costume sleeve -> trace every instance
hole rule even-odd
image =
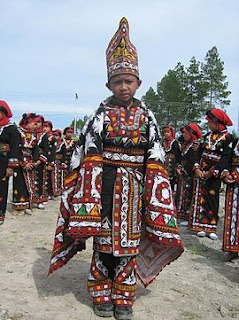
[[[10,149],[8,161],[8,167],[13,169],[19,167],[19,160],[21,159],[20,140],[20,133],[17,128],[16,126],[11,126],[10,136],[9,139],[9,143]]]
[[[148,123],[149,140],[146,164],[145,187],[145,201],[146,207],[145,216],[146,230],[147,236],[154,241],[161,243],[182,245],[181,242],[176,221],[176,212],[172,195],[172,192],[167,171],[164,166],[164,152],[161,143],[161,139],[154,115],[149,110]]]
[[[46,134],[45,133],[42,137],[41,142],[39,144],[39,159],[42,163],[46,163],[48,159],[48,154],[49,148],[48,139]]]
[[[74,170],[65,178],[65,189],[62,194],[60,212],[58,216],[57,226],[51,263],[49,274],[60,268],[67,263],[71,257],[79,251],[85,249],[85,239],[89,236],[100,234],[101,228],[101,215],[100,217],[101,203],[102,171],[103,165],[102,156],[103,142],[102,137],[104,114],[100,107],[89,119],[82,131],[77,147],[74,152],[73,167]]]
[[[141,281],[145,287],[152,282],[163,268],[181,255],[184,250],[179,233],[178,227],[176,221],[176,212],[172,196],[172,192],[167,171],[164,166],[164,153],[161,144],[159,132],[153,113],[149,112],[148,117],[148,136],[149,142],[146,162],[145,185],[145,212],[143,234],[141,241],[139,253],[137,257],[137,262],[138,266],[137,273]]]
[[[39,146],[40,145],[36,144],[33,149],[33,155],[32,153],[33,157],[33,161],[36,162],[38,160],[39,156]]]
[[[187,155],[187,159],[185,165],[182,165],[182,167],[183,171],[187,174],[185,175],[191,176],[193,173],[194,166],[197,160],[197,151],[193,150],[192,146],[188,151]]]
[[[48,163],[50,164],[54,163],[56,154],[56,145],[54,137],[50,136],[49,138],[48,136],[48,142],[49,146],[48,153]]]
[[[230,157],[231,153],[231,148],[233,139],[231,135],[229,133],[228,136],[224,143],[223,148],[222,154],[220,159],[218,163],[212,167],[211,166],[210,170],[213,174],[214,177],[222,176],[223,178],[222,174],[223,170],[228,168],[228,161]]]
[[[179,145],[179,143],[176,139],[174,142],[175,146],[175,159],[176,165],[179,164],[180,164],[181,160],[181,153]]]
[[[76,149],[74,154],[76,158],[77,166],[75,169],[79,174],[77,183],[72,200],[72,204],[70,214],[68,233],[71,237],[77,237],[81,236],[85,237],[100,234],[101,230],[101,196],[102,182],[103,160],[103,142],[102,138],[104,115],[103,111],[100,108],[90,119],[84,129],[79,141],[78,149]]]

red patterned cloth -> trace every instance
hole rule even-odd
[[[238,199],[239,195],[239,146],[238,139],[236,139],[232,145],[231,154],[229,158],[229,164],[228,168],[231,175],[235,182],[227,185],[225,207],[224,225],[223,240],[223,250],[229,252],[235,252],[239,253],[239,203]]]
[[[163,166],[164,155],[156,122],[152,113],[137,100],[135,99],[129,113],[115,98],[111,97],[102,103],[99,108],[92,116],[84,128],[72,159],[72,166],[75,171],[66,178],[66,189],[62,196],[61,210],[59,217],[50,269],[49,274],[61,267],[77,252],[85,248],[85,237],[94,236],[94,249],[101,252],[112,253],[116,257],[137,255],[138,266],[137,273],[145,287],[153,280],[164,266],[180,256],[183,251],[183,247],[177,226],[175,209],[167,171]],[[142,230],[145,238],[141,241]],[[112,187],[107,189],[107,185]],[[152,251],[156,255],[151,255]]]

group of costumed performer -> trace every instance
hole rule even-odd
[[[238,138],[233,140],[232,136],[227,130],[227,126],[231,126],[232,122],[226,113],[220,109],[215,108],[207,112],[206,119],[208,123],[209,131],[203,138],[203,142],[200,142],[201,134],[200,129],[197,124],[192,123],[181,129],[183,136],[183,140],[180,144],[181,153],[179,162],[173,161],[176,175],[172,178],[177,180],[176,195],[175,199],[177,211],[177,218],[181,220],[180,225],[188,225],[189,230],[196,231],[199,237],[209,236],[213,240],[218,240],[217,230],[219,203],[219,194],[222,181],[227,184],[224,222],[223,245],[222,249],[227,253],[222,259],[228,261],[238,257],[239,249],[239,209],[238,205],[239,161],[239,147]],[[169,131],[174,132],[171,126],[165,126],[164,133],[164,140],[168,141]],[[167,152],[175,153],[169,155],[170,159],[178,159],[177,149],[171,149]]]
[[[4,220],[6,209],[8,191],[9,177],[13,176],[12,214],[16,215],[31,214],[33,208],[44,209],[44,206],[51,197],[56,197],[61,194],[64,187],[64,176],[66,176],[69,169],[69,160],[65,161],[74,150],[70,147],[75,143],[71,143],[72,135],[67,137],[68,140],[66,145],[60,129],[52,130],[52,123],[49,121],[45,121],[43,116],[32,113],[24,113],[18,127],[8,121],[12,117],[12,113],[6,101],[0,100],[0,220],[2,225]],[[65,128],[70,131],[70,127]]]
[[[179,225],[187,225],[188,223],[192,197],[193,191],[194,166],[197,159],[197,151],[201,136],[201,131],[199,127],[196,123],[191,123],[181,129],[182,135],[182,142],[180,145],[181,154],[180,161],[177,165],[176,169],[177,175],[177,190],[175,200],[176,201],[177,215],[178,219],[184,220]]]
[[[231,151],[231,147],[233,139],[231,134],[227,130],[227,126],[231,126],[232,122],[225,112],[219,109],[213,109],[208,111],[206,119],[210,130],[204,137],[202,142],[199,147],[198,152],[198,162],[196,162],[194,167],[195,175],[192,201],[189,220],[189,229],[197,231],[197,235],[204,238],[207,234],[212,240],[218,240],[217,231],[219,200],[219,195],[222,179],[224,179],[226,174],[225,170],[228,166],[228,161]]]
[[[129,40],[129,26],[126,19],[122,18],[117,31],[110,42],[106,52],[107,62],[108,81],[106,86],[114,94],[102,102],[99,107],[88,120],[82,131],[71,161],[72,172],[66,179],[57,226],[49,275],[63,266],[79,251],[85,249],[87,237],[93,236],[93,255],[88,280],[88,288],[93,300],[94,312],[99,316],[110,316],[114,315],[116,319],[132,319],[132,306],[136,297],[136,280],[137,274],[145,287],[152,282],[165,265],[176,259],[182,254],[183,248],[176,220],[176,213],[168,173],[164,166],[164,152],[160,142],[161,138],[155,118],[152,112],[133,96],[141,83],[139,79],[138,60],[136,49]]]

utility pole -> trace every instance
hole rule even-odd
[[[74,133],[76,136],[77,132],[76,125],[77,119],[76,104],[77,99],[78,101],[78,95],[79,94],[75,93],[74,106]]]
[[[239,137],[239,105],[238,107],[237,111],[238,109],[238,114],[237,127],[237,137]]]

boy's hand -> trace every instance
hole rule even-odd
[[[225,182],[229,184],[231,184],[235,182],[237,180],[233,179],[231,175],[227,175],[224,179]]]
[[[213,176],[213,173],[209,170],[210,171],[203,172],[203,179],[206,180]]]
[[[24,169],[31,170],[32,170],[34,166],[33,163],[28,163],[26,164]]]
[[[13,176],[14,170],[11,168],[7,168],[6,171],[6,177],[10,177]]]
[[[195,177],[199,179],[203,179],[204,177],[204,173],[199,169],[195,169]]]

